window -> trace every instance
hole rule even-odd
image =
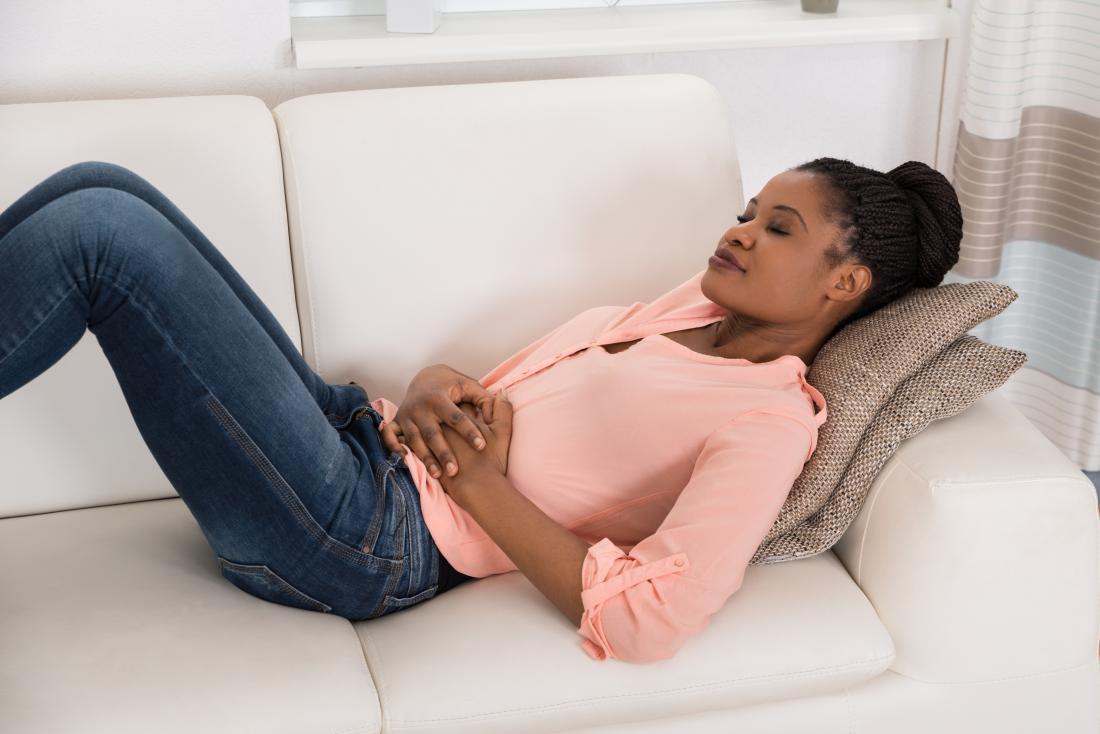
[[[758,4],[769,0],[442,0],[440,9],[443,13],[524,10],[542,10],[592,8],[620,6],[721,2],[753,3]],[[365,15],[386,15],[386,0],[291,0],[291,17],[319,17]]]
[[[586,56],[719,49],[940,40],[957,36],[962,25],[959,10],[949,7],[946,0],[841,0],[838,14],[803,13],[797,0],[443,0],[443,17],[434,32],[392,32],[387,29],[386,0],[291,0],[291,34],[297,68],[330,68]]]

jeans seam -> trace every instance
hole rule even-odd
[[[405,559],[401,552],[404,542],[403,537],[404,519],[396,525],[397,531],[395,535],[395,547],[400,558],[401,566],[393,571],[388,578],[377,606],[371,612],[368,616],[372,618],[387,608],[386,600],[395,589],[403,574],[405,567]],[[379,496],[382,510],[376,512],[376,516],[381,517],[384,513],[385,488],[383,483],[380,487]],[[388,468],[383,472],[382,477],[383,482],[391,478],[393,472],[392,467],[387,467],[387,463],[379,465]],[[401,496],[400,490],[395,488],[392,492]],[[404,498],[400,497],[402,510],[404,510]]]
[[[293,597],[300,597],[309,603],[317,605],[322,608],[313,610],[329,614],[333,607],[303,592],[265,564],[244,564],[231,561],[220,554],[218,558],[224,569],[227,567],[241,574],[250,574],[262,576],[272,579],[278,587]]]
[[[398,597],[390,595],[386,595],[385,599],[386,603],[395,601],[408,602],[410,603],[404,606],[411,606],[421,601],[425,601],[435,597],[429,593],[438,590],[438,584],[435,584],[407,597]]]
[[[372,474],[375,488],[376,502],[370,525],[364,537],[365,543],[364,547],[365,551],[373,554],[381,532],[384,517],[386,496],[387,492],[386,483],[390,471],[385,463],[380,463],[373,469]]]
[[[429,584],[415,593],[410,592],[407,596],[398,596],[394,594],[397,586],[396,582],[383,596],[382,605],[385,610],[394,610],[409,607],[435,597],[438,593],[440,586],[437,569],[433,578],[431,574],[437,558],[433,557],[427,569]],[[411,525],[417,516],[414,510],[410,510],[410,495],[400,488],[396,488],[396,492],[401,495],[404,510],[403,517],[397,536],[400,537],[403,532],[409,543],[409,552],[407,557],[413,561],[410,568],[418,568],[415,561],[424,554],[418,552],[414,534]],[[399,477],[395,476],[392,483],[408,488],[408,492],[417,491],[414,484],[406,485]],[[409,585],[413,586],[414,578],[409,578]]]
[[[62,305],[68,300],[73,291],[77,289],[78,284],[74,283],[58,300],[25,337],[6,355],[0,361],[1,366],[23,346],[48,320],[51,315]]]
[[[387,608],[387,600],[395,589],[402,575],[400,571],[394,571],[389,577],[380,600],[374,610],[370,613],[369,618],[374,618]]]
[[[395,552],[395,556],[399,557],[406,561],[412,559],[404,553],[404,548],[407,531],[407,512],[406,501],[402,491],[398,486],[394,473],[387,473],[394,496],[399,506],[399,516],[395,523],[393,539]],[[402,577],[399,577],[394,585],[394,591],[399,585]]]
[[[403,531],[406,537],[408,545],[408,552],[406,556],[409,561],[410,568],[421,569],[423,561],[419,547],[419,543],[415,542],[413,524],[417,516],[412,508],[413,498],[406,492],[407,488],[402,480],[397,475],[400,470],[395,469],[394,483],[398,486],[399,492],[402,496],[403,506]],[[410,574],[410,585],[416,578],[415,574]]]

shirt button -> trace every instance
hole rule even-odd
[[[684,561],[682,559],[678,559],[674,562],[676,566],[682,566],[684,565]]]

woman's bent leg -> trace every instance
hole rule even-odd
[[[299,354],[249,288],[203,237],[170,208],[171,219],[141,196],[108,186],[72,186],[71,175],[96,175],[72,166],[40,183],[0,215],[0,399],[22,386],[60,359],[90,328],[105,352],[143,439],[223,563],[223,573],[242,589],[280,603],[361,618],[380,606],[383,591],[402,569],[403,559],[383,540],[397,531],[364,452],[333,427],[317,400],[323,381],[302,372]],[[359,573],[354,597],[347,591],[349,573]],[[376,522],[381,507],[386,521]]]
[[[0,214],[0,240],[9,231],[48,202],[65,194],[85,188],[111,188],[130,193],[146,202],[171,222],[218,273],[282,353],[320,406],[327,406],[330,388],[309,366],[267,307],[227,259],[176,205],[144,178],[121,165],[99,161],[85,161],[68,166],[50,176],[48,184],[42,183],[32,188]]]

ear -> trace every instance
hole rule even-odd
[[[872,283],[872,273],[866,265],[855,263],[842,265],[840,271],[835,278],[833,287],[829,295],[831,299],[843,302],[858,301],[869,291]]]

